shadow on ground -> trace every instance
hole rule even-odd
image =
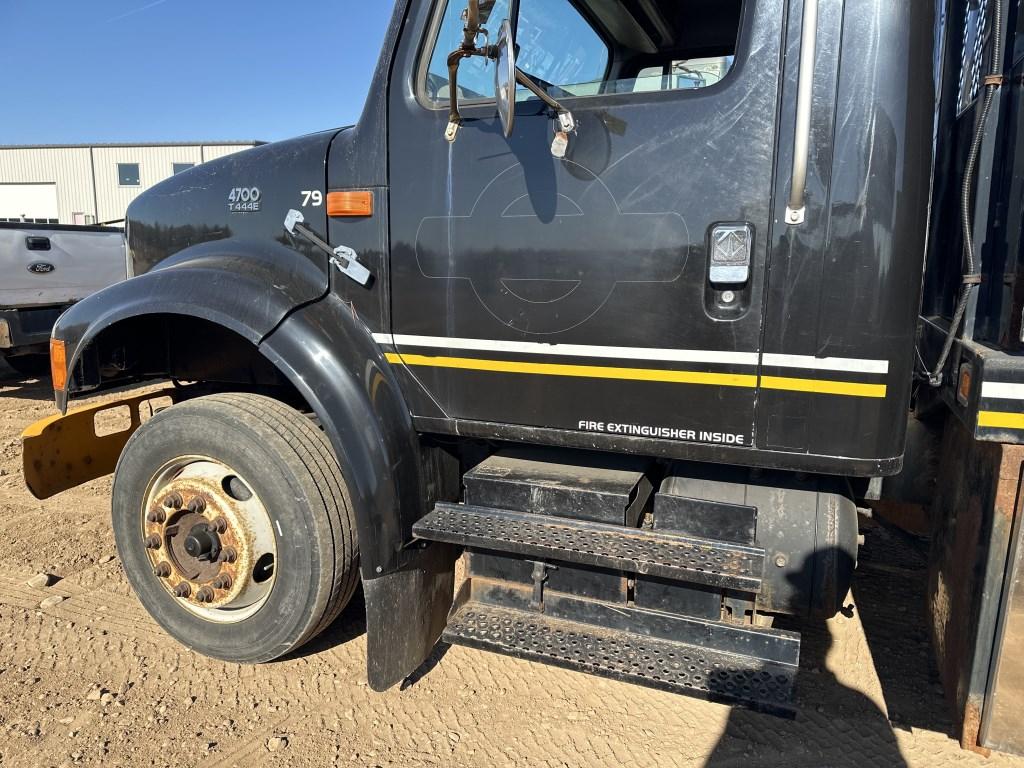
[[[923,544],[871,522],[862,525],[865,536],[852,591],[853,601],[832,621],[777,623],[778,627],[802,632],[801,664],[797,680],[797,716],[793,722],[766,724],[764,715],[738,709],[732,711],[722,736],[706,766],[864,766],[908,766],[897,739],[897,730],[919,729],[949,736],[952,730],[926,630],[925,602],[927,570]],[[843,645],[830,665],[826,658],[839,637]],[[863,640],[851,631],[858,617],[864,633]],[[849,677],[854,668],[868,672],[859,679]],[[836,670],[837,659],[844,669]]]
[[[13,369],[0,357],[0,404],[5,397],[14,397],[32,400],[53,400],[53,395],[52,385],[48,375],[34,375],[19,373]]]

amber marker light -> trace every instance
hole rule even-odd
[[[67,366],[65,342],[61,340],[51,338],[50,343],[50,363],[53,386],[55,390],[62,391],[66,390],[67,380]]]
[[[957,395],[957,399],[960,404],[964,406],[968,404],[971,391],[972,379],[972,368],[969,363],[965,363],[960,367]]]
[[[373,215],[373,193],[369,191],[338,191],[327,193],[327,212],[329,217],[369,217]]]

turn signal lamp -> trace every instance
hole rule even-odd
[[[373,193],[369,191],[338,191],[327,193],[327,212],[329,217],[369,217],[373,215]]]
[[[970,364],[965,363],[960,367],[957,394],[957,399],[960,404],[964,406],[968,404],[971,391],[972,379],[973,370]]]
[[[65,342],[61,340],[51,338],[50,343],[50,360],[51,374],[54,390],[63,391],[67,388],[67,363]]]

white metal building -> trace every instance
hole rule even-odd
[[[261,142],[239,142],[118,144],[72,145],[0,145],[0,221],[23,221],[66,224],[93,224],[122,220],[130,202],[145,189],[174,174],[200,163],[255,146]]]

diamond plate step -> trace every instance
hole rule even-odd
[[[687,536],[563,518],[464,505],[442,503],[413,526],[413,534],[422,539],[450,543],[472,548],[509,552],[536,558],[602,567],[628,572],[755,593],[760,589],[766,553],[760,548]]]
[[[471,601],[466,603],[451,617],[442,637],[447,643],[463,645],[685,695],[701,697],[727,704],[735,704],[770,714],[792,717],[794,712],[791,702],[798,665],[755,658],[623,631],[547,617],[542,614]]]

